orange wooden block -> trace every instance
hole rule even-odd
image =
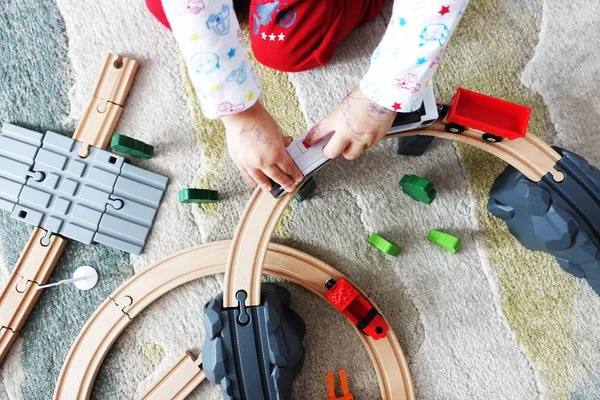
[[[343,395],[342,397],[336,397],[335,390],[335,384],[332,372],[328,372],[328,382],[329,396],[328,400],[354,400],[353,396],[350,392],[348,387],[346,374],[345,370],[341,369],[340,372],[340,377]]]

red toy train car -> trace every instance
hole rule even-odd
[[[342,278],[336,282],[332,279],[325,283],[330,290],[324,295],[330,303],[343,314],[364,334],[376,340],[386,337],[389,327],[379,312],[369,302],[363,295],[361,295],[346,279]]]
[[[461,88],[459,88],[452,100],[444,120],[446,124],[445,129],[451,133],[462,133],[466,127],[483,133],[482,139],[489,142],[499,142],[504,139],[513,140],[525,136],[529,122],[531,112],[530,108]]]

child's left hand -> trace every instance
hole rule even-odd
[[[333,136],[323,150],[323,154],[330,159],[343,155],[347,160],[353,160],[360,156],[364,150],[371,148],[381,140],[389,130],[396,116],[395,112],[379,105],[364,95],[358,86],[345,97],[336,109],[314,126],[308,134],[306,140],[312,145],[333,132]]]

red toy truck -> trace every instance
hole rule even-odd
[[[364,334],[376,340],[386,337],[389,327],[379,312],[370,304],[366,298],[362,295],[345,279],[341,278],[336,283],[332,278],[325,284],[330,290],[324,295],[330,303],[343,314]]]
[[[513,140],[525,136],[530,119],[531,109],[520,105],[485,95],[461,88],[459,88],[452,100],[444,120],[446,124],[445,129],[451,133],[462,133],[466,127],[483,133],[482,139],[489,142],[499,142],[504,139]]]

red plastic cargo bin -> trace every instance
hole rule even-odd
[[[329,290],[325,295],[328,301],[339,311],[343,314],[364,334],[376,340],[386,337],[389,327],[377,309],[344,278],[340,278],[337,282],[331,280],[326,283]]]
[[[452,100],[449,111],[446,117],[447,122],[477,130],[510,140],[517,139],[526,135],[531,113],[531,109],[527,107],[468,90],[459,87]],[[450,132],[461,133],[454,130],[450,130],[447,128]]]

